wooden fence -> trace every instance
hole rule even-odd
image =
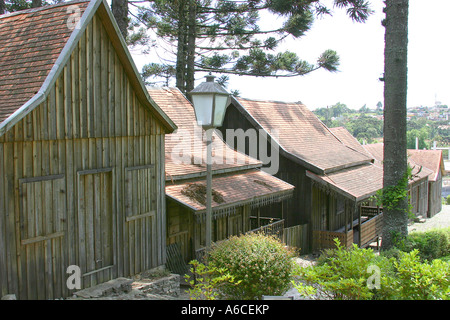
[[[308,228],[308,224],[304,224],[302,225],[298,225],[287,228],[284,229],[284,231],[283,242],[288,246],[296,248],[302,250],[302,249],[307,250],[309,247]]]
[[[369,245],[380,237],[381,237],[382,232],[383,218],[383,214],[380,214],[372,218],[361,224],[361,238],[360,247],[364,247]]]
[[[284,228],[284,220],[279,220],[262,226],[251,230],[245,233],[258,233],[258,232],[262,233],[266,235],[272,235],[276,236],[281,240],[283,240]]]
[[[315,230],[313,233],[313,237],[314,251],[318,250],[336,248],[335,241],[336,237],[339,240],[341,245],[348,247],[350,247],[353,242],[353,232],[351,229],[348,233],[343,232],[323,231],[319,230]]]

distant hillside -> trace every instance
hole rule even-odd
[[[378,142],[383,136],[383,112],[380,105],[377,109],[372,110],[364,106],[358,110],[349,109],[345,104],[337,103],[336,105],[326,108],[320,108],[313,111],[324,124],[331,128],[343,126],[356,138],[361,142],[371,143]]]

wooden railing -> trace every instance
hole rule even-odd
[[[359,247],[365,247],[369,245],[380,237],[382,233],[382,224],[383,214],[381,213],[377,215],[368,214],[368,219],[364,221],[356,231],[361,233],[360,238],[360,242],[357,234],[354,234],[353,230],[349,230],[348,232],[326,231],[317,230],[313,231],[313,236],[314,250],[319,250],[324,249],[335,248],[335,243],[334,239],[338,239],[343,246],[351,247],[354,242],[354,235],[357,244],[359,242]]]
[[[383,212],[383,208],[382,207],[372,206],[361,206],[361,216],[365,216],[372,217],[379,215]]]
[[[259,232],[268,235],[272,235],[276,236],[281,240],[283,240],[284,222],[284,220],[279,220],[262,226],[251,230],[246,233],[255,233]]]
[[[383,214],[379,214],[361,224],[361,239],[360,246],[363,247],[367,246],[381,236],[382,232],[383,218]]]
[[[345,232],[323,231],[319,230],[315,230],[313,233],[313,238],[314,250],[320,250],[325,249],[336,248],[335,240],[336,238],[339,240],[340,244],[346,247],[350,247],[353,242],[353,231],[351,230],[346,233]]]

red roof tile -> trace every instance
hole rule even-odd
[[[277,202],[287,196],[291,196],[294,186],[287,183],[268,174],[258,170],[252,170],[246,172],[236,173],[229,175],[213,176],[212,188],[214,192],[217,192],[222,201],[217,202],[212,201],[213,212],[216,211],[238,205],[249,204],[255,205],[267,203],[268,196]],[[176,200],[191,209],[197,211],[204,211],[206,206],[194,198],[189,196],[183,191],[192,184],[205,185],[205,181],[197,181],[195,182],[187,182],[170,185],[166,185],[166,195]]]
[[[363,165],[345,169],[325,175],[317,175],[307,171],[307,176],[316,181],[330,186],[338,192],[348,197],[354,198],[355,201],[359,201],[367,198],[375,194],[379,190],[383,188],[383,169],[380,167],[371,163],[368,163]]]
[[[431,170],[433,173],[429,178],[430,181],[436,181],[438,177],[440,170],[442,174],[444,170],[445,170],[443,160],[442,154],[442,150],[421,150],[409,149],[408,152],[409,159],[413,160],[417,165],[423,166]]]
[[[203,140],[205,131],[197,124],[193,106],[177,88],[165,88],[161,89],[151,88],[148,91],[151,97],[160,107],[174,122],[178,128],[175,132],[166,136],[165,148],[166,156],[166,168],[167,180],[175,180],[181,178],[186,178],[187,175],[196,176],[205,175],[206,169],[205,161],[206,147],[206,141]],[[251,167],[261,167],[261,162],[245,155],[230,148],[219,136],[215,134],[213,145],[213,172],[234,171],[240,169],[245,169]]]
[[[291,103],[267,101],[256,101],[240,98],[236,98],[240,105],[254,121],[277,141],[282,149],[296,158],[316,168],[314,171],[329,172],[371,161],[369,157],[347,146],[343,143],[305,106],[300,103]],[[270,133],[277,132],[277,136]]]
[[[415,158],[410,156],[410,152],[415,152],[415,150],[408,149],[408,163],[413,170],[412,172],[413,176],[412,182],[419,180],[426,177],[433,178],[433,169],[426,166],[425,163],[427,162],[420,163],[420,157]],[[384,151],[384,143],[377,143],[375,144],[368,144],[363,146],[376,160],[376,165],[383,167]],[[421,150],[428,152],[433,150]]]
[[[369,157],[373,156],[369,153],[367,151],[359,142],[346,128],[342,127],[335,127],[333,128],[329,128],[332,133],[345,145],[350,148],[356,151]]]
[[[88,5],[88,1],[78,1],[22,11],[0,16],[0,123],[7,118],[38,92],[71,34],[73,30],[68,27],[67,20],[73,12],[67,10],[68,6],[76,4],[82,14]]]

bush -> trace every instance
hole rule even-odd
[[[376,255],[372,249],[361,249],[355,245],[349,249],[343,248],[336,239],[337,249],[327,250],[319,260],[317,265],[306,268],[299,268],[296,273],[306,284],[300,283],[294,284],[301,294],[315,294],[319,288],[322,297],[333,299],[377,299],[381,300],[438,299],[450,300],[450,266],[447,262],[437,259],[430,262],[421,260],[418,249],[407,252],[403,252],[398,249],[391,250],[380,255]]]
[[[411,252],[416,249],[419,251],[419,255],[422,260],[426,260],[430,261],[446,256],[450,254],[450,228],[446,229],[437,229],[425,232],[414,232],[408,235],[406,239],[401,242],[396,244],[396,247],[402,251]]]
[[[337,239],[335,239],[336,249],[325,250],[319,259],[317,265],[304,268],[298,268],[296,274],[300,279],[307,283],[294,283],[294,285],[301,294],[306,295],[316,294],[319,288],[321,297],[336,300],[357,300],[373,299],[377,297],[381,288],[388,289],[386,283],[392,273],[392,266],[387,258],[376,255],[372,249],[363,249],[355,245],[349,249],[343,247]],[[377,274],[381,277],[376,278]]]
[[[226,269],[229,274],[240,284],[238,285],[226,285],[220,288],[221,292],[230,299],[247,300],[261,299],[263,295],[282,295],[289,289],[290,285],[291,275],[294,265],[293,257],[295,253],[283,245],[277,238],[258,233],[246,234],[248,235],[235,236],[214,246],[207,257],[207,262],[212,263],[218,268]]]
[[[211,263],[207,266],[196,260],[192,260],[189,264],[192,266],[190,270],[193,276],[185,275],[185,278],[192,287],[189,290],[190,299],[195,300],[214,300],[224,298],[221,294],[220,288],[225,285],[233,286],[239,284],[239,282],[235,282],[233,277],[227,273],[227,270],[222,268],[218,268]]]
[[[390,285],[392,294],[386,297],[390,299],[419,300],[434,300],[439,299],[450,300],[450,265],[447,263],[438,259],[434,260],[430,263],[421,263],[418,250],[414,250],[408,253],[404,252],[400,254],[400,259],[394,261],[396,276],[391,279]]]

